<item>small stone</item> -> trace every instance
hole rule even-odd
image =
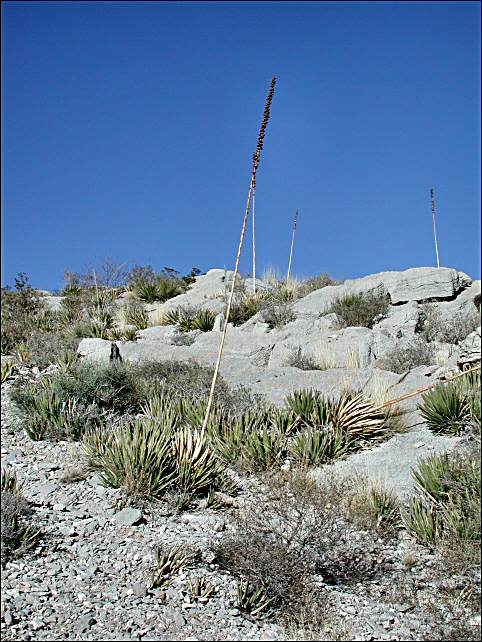
[[[130,507],[126,507],[119,512],[115,515],[115,519],[118,524],[122,526],[132,526],[140,524],[144,519],[141,511]]]

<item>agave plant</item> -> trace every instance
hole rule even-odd
[[[415,538],[423,544],[430,546],[434,545],[441,536],[442,527],[440,517],[437,511],[433,505],[428,505],[417,497],[412,497],[409,501],[408,509],[401,512],[403,522],[408,531],[413,534]]]
[[[66,371],[70,370],[71,368],[79,362],[80,357],[79,353],[72,350],[68,350],[63,352],[57,360],[57,364],[61,370]]]
[[[1,488],[2,492],[8,492],[14,495],[20,495],[24,484],[19,484],[16,471],[9,466],[5,466],[5,467],[1,469]]]
[[[302,390],[296,391],[286,397],[285,403],[290,410],[294,413],[297,418],[306,423],[311,423],[311,417],[316,412],[321,416],[319,409],[320,406],[321,396],[319,392],[311,389],[304,389]]]
[[[185,288],[183,283],[175,279],[167,279],[160,277],[162,278],[158,278],[157,285],[157,292],[159,301],[164,302],[182,293]]]
[[[215,590],[214,586],[203,577],[196,576],[188,580],[188,584],[190,591],[191,595],[196,599],[201,598],[207,600],[211,597]]]
[[[470,406],[467,400],[467,396],[453,383],[447,384],[439,384],[433,389],[422,396],[422,403],[418,406],[421,413],[427,424],[428,428],[434,432],[453,435],[458,435],[466,426],[470,417]]]

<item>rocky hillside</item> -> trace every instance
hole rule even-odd
[[[113,326],[97,300],[95,336],[85,336],[78,343],[79,362],[68,353],[44,368],[17,353],[2,358],[2,640],[388,640],[477,639],[480,634],[480,587],[475,550],[480,550],[480,512],[473,503],[480,500],[480,465],[475,454],[480,443],[480,407],[473,396],[481,378],[462,384],[448,384],[457,415],[436,397],[437,413],[420,412],[420,394],[399,400],[393,413],[380,414],[379,405],[441,382],[480,363],[480,282],[454,269],[415,268],[401,272],[386,272],[336,284],[329,280],[307,283],[266,281],[239,280],[220,371],[225,410],[220,400],[207,441],[198,440],[197,424],[217,356],[232,273],[216,269],[196,278],[186,290],[162,303],[140,305],[135,291],[116,292],[109,305]],[[305,389],[319,410],[306,415],[286,396]],[[45,295],[41,299],[54,316],[64,314],[68,297]],[[345,403],[355,396],[353,413],[367,412],[365,423],[356,416],[357,438]],[[453,479],[454,492],[443,491],[446,480]],[[108,332],[97,332],[102,314]],[[142,492],[144,478],[151,480],[150,492]],[[116,443],[124,454],[113,455]]]

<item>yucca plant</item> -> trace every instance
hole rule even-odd
[[[452,383],[446,384],[439,384],[433,389],[422,395],[422,401],[418,407],[430,430],[437,433],[453,435],[458,435],[466,426],[470,417],[470,407],[467,401],[467,397],[457,386]]]
[[[269,428],[265,427],[254,432],[246,434],[241,450],[241,454],[239,463],[242,467],[252,471],[257,471],[266,470],[276,465],[280,464],[286,453],[286,437],[280,433]]]
[[[267,597],[265,588],[262,586],[253,586],[249,581],[240,579],[238,582],[237,589],[237,605],[240,610],[248,613],[253,616],[256,616],[267,610],[274,600]]]
[[[310,389],[304,389],[292,393],[285,398],[285,404],[295,415],[298,419],[310,425],[312,416],[316,412],[317,416],[322,424],[328,420],[328,410],[326,403],[322,403],[322,396],[318,391]]]
[[[3,361],[1,364],[1,383],[4,383],[14,372],[14,368],[15,370],[14,364],[11,362],[7,362]]]
[[[68,350],[63,352],[57,360],[57,364],[61,370],[66,371],[70,370],[74,365],[78,363],[80,359],[80,354],[72,350]]]
[[[172,578],[172,576],[186,566],[190,557],[189,553],[181,546],[166,549],[159,546],[155,551],[155,558],[156,566],[152,574],[151,588],[159,588],[166,585]]]
[[[350,448],[350,442],[346,432],[339,429],[332,429],[330,427],[320,429],[312,428],[298,434],[290,448],[290,456],[303,467],[318,466],[331,462],[347,454]]]
[[[138,283],[135,288],[135,293],[138,298],[142,301],[146,303],[153,303],[157,301],[161,301],[161,295],[157,285],[153,283]]]
[[[167,422],[161,422],[145,419],[139,419],[132,421],[127,421],[114,429],[111,439],[106,443],[104,453],[98,458],[98,465],[100,469],[99,476],[104,485],[116,488],[124,488],[128,495],[158,498],[172,485],[176,476],[176,469],[171,446],[172,426]]]
[[[400,522],[400,504],[398,498],[389,490],[373,487],[369,491],[369,511],[371,515],[376,521],[375,527],[379,530],[386,532],[390,532],[397,527]]]
[[[198,599],[208,600],[213,594],[215,590],[214,586],[203,577],[196,576],[192,578],[189,578],[188,583],[189,589],[191,594],[193,598]]]
[[[379,408],[369,401],[363,399],[362,395],[346,391],[335,401],[330,403],[329,414],[328,418],[335,428],[339,428],[347,432],[351,439],[367,439],[382,436],[386,431],[386,416],[383,410]]]
[[[215,315],[211,311],[207,310],[200,310],[192,322],[193,329],[201,330],[203,332],[208,332],[213,330],[215,319]]]
[[[408,509],[401,513],[403,522],[408,531],[419,541],[423,544],[430,546],[434,545],[440,537],[441,533],[441,527],[440,518],[434,506],[425,504],[419,497],[412,497],[409,501]]]
[[[188,427],[185,427],[177,430],[173,440],[173,447],[176,464],[177,477],[176,481],[185,492],[200,494],[219,484],[222,473],[219,460],[209,446],[204,436]]]
[[[20,495],[25,483],[19,483],[16,471],[9,466],[5,466],[5,467],[1,469],[1,488],[2,492],[8,492],[14,495]]]

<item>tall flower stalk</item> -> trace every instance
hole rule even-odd
[[[287,280],[289,280],[291,267],[292,259],[294,244],[295,234],[297,225],[298,215],[298,210],[295,211],[294,222],[292,232],[291,246],[290,251],[289,262],[287,276]]]
[[[208,402],[201,432],[203,435],[206,429],[213,400],[215,388],[220,366],[225,339],[232,303],[242,249],[244,240],[251,201],[256,182],[256,175],[260,160],[266,130],[270,116],[270,111],[276,83],[276,77],[272,77],[270,87],[266,101],[263,117],[258,137],[256,150],[253,156],[253,162],[252,173],[245,212],[238,249],[234,273],[225,316],[225,320],[221,338],[220,345],[214,371]]]
[[[431,196],[432,217],[433,223],[434,234],[436,254],[437,260],[437,264],[438,270],[440,270],[440,266],[438,246],[437,235],[435,215],[435,202],[434,189],[432,188],[430,192]]]

